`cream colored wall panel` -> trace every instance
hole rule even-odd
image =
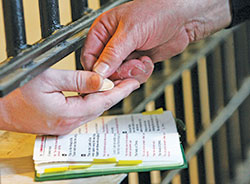
[[[26,31],[26,35],[27,43],[29,44],[33,44],[40,40],[41,38],[40,19],[39,10],[39,6],[38,1],[30,0],[24,0],[23,3],[24,11],[25,27]]]
[[[89,8],[94,9],[94,10],[100,8],[100,0],[88,0],[88,4]]]
[[[72,22],[71,9],[70,0],[59,0],[60,19],[60,23],[63,25],[67,25],[68,23]]]
[[[57,69],[70,70],[74,70],[76,69],[75,60],[75,54],[73,53],[64,58],[60,61],[51,67],[52,68]]]
[[[4,23],[3,16],[2,5],[2,1],[0,1],[0,62],[6,59],[7,58],[6,49],[5,38]]]

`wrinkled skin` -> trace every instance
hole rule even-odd
[[[225,27],[230,24],[231,18],[229,4],[228,0],[135,0],[122,5],[102,14],[99,18],[96,19],[91,28],[82,51],[81,60],[83,65],[86,70],[92,70],[98,73],[104,77],[125,78],[134,78],[122,68],[126,66],[126,71],[130,71],[128,64],[133,67],[140,63],[143,65],[143,60],[146,56],[148,61],[156,62],[170,58],[182,52],[187,47],[189,43],[199,40]],[[144,75],[144,78],[139,80],[141,83],[146,81],[149,75]]]
[[[100,116],[103,112],[111,107],[130,94],[134,90],[139,87],[139,81],[132,79],[127,79],[119,82],[112,90],[104,92],[96,92],[101,87],[103,80],[99,75],[93,72],[81,71],[66,71],[49,69],[37,77],[24,86],[14,91],[0,100],[0,129],[21,132],[41,134],[54,134],[59,135],[68,133],[82,124],[87,122]],[[62,93],[62,91],[71,91],[78,92],[83,94],[88,93],[84,96],[65,97]]]

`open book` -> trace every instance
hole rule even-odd
[[[160,110],[152,113],[109,116],[104,116],[83,125],[67,135],[63,136],[38,136],[35,143],[33,159],[34,159],[36,173],[35,180],[39,181],[61,179],[83,177],[109,174],[135,172],[155,170],[163,170],[183,168],[187,166],[182,148],[180,143],[175,121],[170,111],[164,111]]]

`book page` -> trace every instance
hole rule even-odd
[[[169,111],[165,111],[164,113],[155,115],[130,114],[130,115],[107,116],[100,117],[95,120],[89,122],[85,124],[84,124],[70,133],[73,134],[100,133],[154,133],[162,132],[171,133],[177,133],[175,122],[171,112]]]
[[[170,111],[163,112],[165,113],[154,115],[148,115],[136,114],[112,116],[104,116],[83,125],[67,135],[63,136],[40,136],[36,139],[33,158],[36,163],[52,161],[58,162],[59,161],[92,162],[94,158],[99,159],[105,159],[114,157],[118,160],[132,160],[155,161],[183,162],[179,139],[174,119]]]
[[[93,158],[100,159],[105,159],[109,158],[114,157],[118,160],[132,160],[155,161],[161,161],[178,162],[182,161],[182,155],[180,150],[180,146],[178,134],[168,134],[164,133],[152,134],[139,133],[135,134],[103,134],[95,133],[93,134],[72,134],[64,136],[46,136],[38,137],[35,143],[34,155],[33,159],[37,161],[41,160],[46,161],[84,161],[89,162],[93,161]]]

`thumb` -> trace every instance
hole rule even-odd
[[[51,86],[50,92],[61,91],[69,91],[81,93],[90,93],[98,91],[101,87],[103,83],[103,78],[99,75],[93,72],[85,71],[80,71],[61,70],[49,69],[44,73],[43,78],[44,76],[46,82]]]
[[[132,34],[129,34],[125,33],[120,27],[122,26],[118,26],[118,28],[115,33],[109,41],[102,52],[99,58],[95,64],[92,70],[99,74],[105,78],[108,77],[117,70],[122,63],[127,57],[131,53],[135,50],[135,46]]]
[[[154,67],[154,65],[152,61],[149,57],[145,56],[143,56],[137,59],[132,59],[125,62],[110,76],[111,81],[112,80],[119,80],[128,78],[132,78],[135,79],[141,83],[141,84],[147,81],[148,77],[149,78],[153,71]]]

